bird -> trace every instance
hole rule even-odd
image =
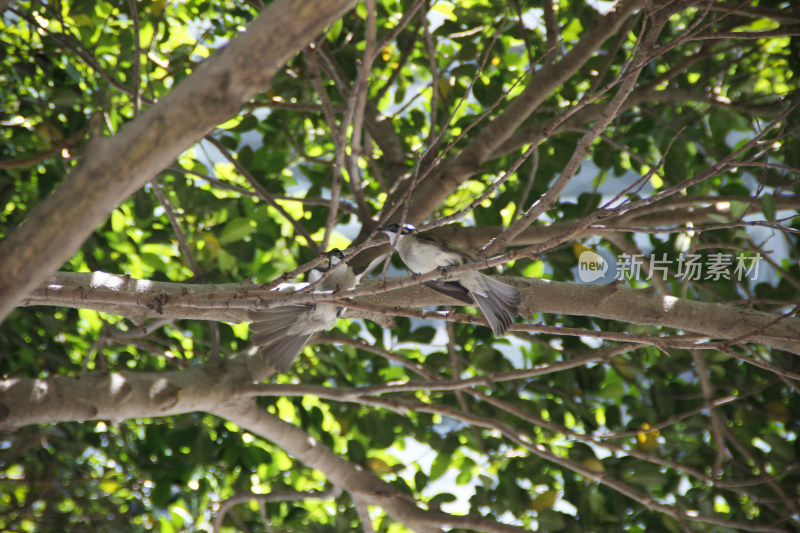
[[[477,303],[495,335],[503,335],[513,322],[512,315],[519,315],[520,292],[515,288],[476,271],[455,273],[453,281],[440,281],[424,282],[426,286],[470,305]],[[377,230],[386,234],[398,252],[408,271],[414,275],[424,274],[439,269],[476,262],[478,258],[470,252],[431,235],[421,233],[411,224],[390,224]]]
[[[282,306],[251,312],[250,317],[252,321],[250,328],[252,343],[259,347],[258,351],[263,360],[279,372],[287,372],[312,335],[331,328],[343,314],[344,308],[335,304],[319,303]],[[357,284],[353,271],[345,261],[343,252],[338,249],[333,249],[325,254],[328,260],[327,268],[311,270],[308,277],[310,284],[322,279],[321,283],[314,288],[312,292],[334,292],[353,289]]]

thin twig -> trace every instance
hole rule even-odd
[[[305,55],[308,66],[308,76],[322,103],[323,114],[330,130],[335,149],[335,159],[336,163],[333,167],[333,175],[331,187],[331,196],[324,234],[320,247],[323,251],[328,249],[334,226],[338,218],[342,179],[342,172],[345,156],[344,138],[345,134],[344,127],[340,130],[337,125],[332,103],[318,74],[318,63],[315,52],[307,49]]]
[[[713,476],[718,476],[722,471],[723,462],[732,456],[727,448],[725,440],[724,427],[725,423],[720,412],[712,407],[712,403],[714,395],[709,373],[703,354],[696,350],[690,351],[695,367],[695,372],[699,380],[703,397],[706,405],[709,406],[709,415],[711,422],[711,427],[710,431],[716,445],[716,453],[713,468]]]
[[[152,180],[150,184],[155,195],[169,220],[171,226],[178,241],[179,248],[189,267],[192,271],[196,280],[200,282],[203,278],[202,271],[197,262],[183,230],[172,206],[157,180]]]
[[[132,22],[134,46],[134,59],[132,69],[133,86],[134,108],[134,117],[138,116],[141,109],[141,56],[140,33],[138,11],[136,0],[128,0],[128,5]]]
[[[317,255],[320,253],[319,247],[299,221],[295,220],[281,205],[277,203],[274,199],[237,158],[233,156],[227,148],[219,141],[211,135],[207,135],[205,139],[219,150],[222,155],[236,168],[237,172],[244,177],[262,200],[275,209],[294,227],[295,231],[305,239],[308,247]]]
[[[644,64],[621,76],[622,80],[619,89],[587,133],[581,138],[575,150],[559,176],[549,188],[523,215],[501,234],[493,239],[480,250],[485,254],[489,255],[500,251],[543,213],[554,205],[564,188],[577,172],[595,140],[602,132],[616,115],[632,91]],[[648,53],[653,47],[665,20],[656,21],[642,41],[642,46],[644,53]]]
[[[365,108],[367,102],[368,76],[375,57],[376,9],[375,0],[365,0],[365,5],[367,9],[366,28],[366,43],[362,63],[359,67],[356,80],[348,102],[348,111],[342,125],[343,134],[349,124],[350,110],[352,104],[352,130],[350,142],[351,152],[346,159],[351,190],[359,209],[361,221],[365,222],[371,218],[370,210],[365,198],[359,168],[357,163],[362,151],[363,127]]]

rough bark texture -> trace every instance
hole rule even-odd
[[[251,382],[252,359],[240,356],[232,360],[206,363],[190,369],[167,372],[96,372],[74,377],[57,376],[43,379],[9,379],[0,381],[0,429],[7,430],[30,424],[70,421],[148,418],[202,411],[219,416],[274,442],[290,452],[305,464],[323,471],[331,482],[350,493],[356,499],[382,507],[390,514],[416,531],[434,532],[447,525],[485,525],[485,530],[518,533],[526,530],[477,516],[452,516],[438,511],[421,509],[413,500],[390,484],[343,458],[305,432],[258,407],[247,391],[247,384]]]
[[[450,157],[415,187],[408,213],[408,221],[416,224],[429,217],[442,202],[465,181],[479,169],[482,163],[491,158],[496,150],[530,117],[548,96],[586,63],[593,53],[618,30],[621,26],[643,3],[639,0],[628,0],[622,2],[613,10],[597,20],[574,47],[558,62],[545,65],[532,74],[525,90],[511,102],[505,110],[482,130],[457,157]],[[399,201],[412,181],[408,180],[406,187],[401,187],[389,197],[388,204]],[[399,219],[400,212],[396,212],[395,218]],[[533,138],[529,142],[539,142]]]
[[[701,302],[658,294],[650,289],[633,289],[616,284],[606,285],[584,285],[525,278],[506,277],[502,280],[521,289],[524,309],[532,313],[543,313],[588,316],[637,324],[667,327],[706,335],[710,338],[730,340],[742,338],[742,342],[757,342],[800,355],[800,319],[720,304]],[[140,322],[146,318],[200,319],[234,322],[248,321],[248,313],[257,307],[261,301],[287,296],[286,293],[264,291],[252,284],[200,285],[145,281],[102,273],[72,273],[58,272],[24,301],[24,305],[52,305],[93,309],[122,315]],[[461,305],[424,286],[416,285],[385,293],[356,297],[356,303],[385,307],[387,302],[398,308],[415,308],[440,305]],[[375,289],[380,280],[368,278],[358,289],[369,291]],[[369,314],[352,310],[347,316],[369,319]]]
[[[268,88],[273,77],[285,62],[328,24],[334,21],[355,4],[355,0],[278,0],[267,8],[241,35],[205,62],[171,93],[112,138],[96,138],[90,142],[83,160],[50,197],[39,204],[31,213],[27,221],[0,243],[0,322],[28,294],[75,253],[90,234],[119,203],[146,183],[211,129],[234,114],[254,95]]]
[[[115,420],[165,416],[198,411],[208,411],[225,404],[235,397],[235,391],[251,380],[245,364],[228,365],[220,362],[206,364],[190,369],[166,372],[96,372],[75,376],[56,376],[47,378],[9,379],[0,381],[0,428],[6,430],[32,424],[90,420]]]

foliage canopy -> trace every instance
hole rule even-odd
[[[800,16],[788,1],[712,2],[455,1],[367,0],[328,24],[232,117],[196,134],[195,144],[112,209],[61,269],[30,296],[0,325],[1,422],[0,529],[24,531],[258,531],[267,523],[286,531],[665,531],[800,531],[798,420],[800,367],[798,212],[798,88]],[[3,10],[0,59],[0,237],[8,240],[46,197],[59,194],[98,152],[91,144],[134,128],[181,84],[200,83],[211,70],[201,65],[287,2],[117,1],[39,2],[22,0]],[[246,314],[274,297],[255,286],[307,271],[327,248],[348,249],[353,266],[364,267],[375,255],[378,223],[401,218],[478,251],[524,292],[526,313],[506,337],[495,338],[474,309],[456,307],[412,281],[395,282],[403,266],[393,258],[388,290],[379,286],[380,265],[337,326],[306,347],[291,372],[253,384],[241,375],[268,376],[250,354]],[[613,258],[639,258],[640,273],[603,286],[582,283],[579,258],[598,253],[615,275]],[[165,284],[128,289],[129,279],[102,276],[102,271]],[[706,271],[694,279],[682,269],[691,254]],[[201,121],[204,109],[185,104],[186,123]],[[760,274],[740,275],[737,264],[757,261]],[[148,151],[132,150],[119,158],[148,159]]]

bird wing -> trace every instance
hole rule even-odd
[[[310,335],[288,335],[276,338],[270,343],[259,347],[259,354],[265,362],[281,373],[287,372],[291,367],[296,357],[301,351],[310,338]]]
[[[272,343],[276,338],[285,336],[288,329],[297,322],[308,311],[310,307],[305,305],[291,305],[277,307],[260,311],[253,311],[249,313],[249,318],[253,321],[250,325],[251,339],[254,344],[263,345]]]
[[[249,318],[254,321],[250,324],[251,339],[254,345],[259,346],[259,354],[265,362],[280,372],[288,371],[296,357],[311,337],[311,333],[289,334],[289,329],[303,319],[311,307],[306,305],[288,305],[260,311],[254,311],[249,314]]]
[[[461,264],[468,262],[475,262],[479,260],[477,256],[471,251],[453,244],[445,241],[440,238],[430,234],[421,233],[415,235],[416,238],[427,243],[437,246],[437,247],[449,250],[463,257],[461,262],[452,262],[452,265]]]
[[[489,323],[494,335],[503,335],[513,322],[512,315],[519,315],[519,306],[521,299],[521,294],[516,288],[479,273],[473,279],[479,287],[473,287],[472,293],[479,307]]]
[[[422,284],[440,293],[460,301],[469,305],[474,305],[474,301],[467,290],[459,283],[455,281],[429,281]]]

